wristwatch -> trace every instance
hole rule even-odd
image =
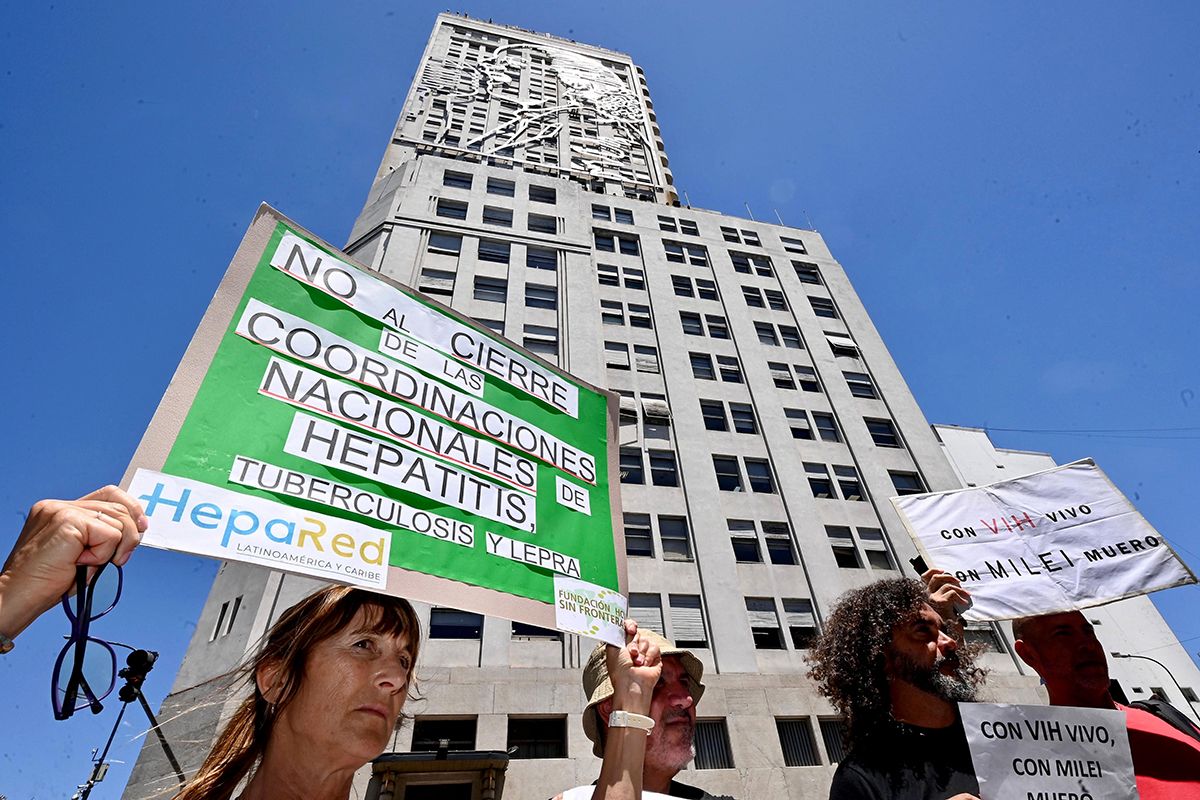
[[[655,722],[651,717],[622,710],[614,710],[609,714],[608,724],[610,728],[624,727],[642,730],[648,733],[652,731],[655,726]]]

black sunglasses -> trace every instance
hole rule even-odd
[[[123,583],[122,567],[107,563],[97,568],[89,583],[87,566],[77,566],[74,597],[69,592],[62,597],[62,606],[72,624],[71,634],[56,660],[52,675],[52,701],[55,719],[66,720],[79,710],[89,707],[94,715],[103,710],[101,702],[114,688],[116,677],[116,653],[107,642],[89,636],[90,623],[111,611],[119,600]],[[64,678],[64,666],[69,669]]]

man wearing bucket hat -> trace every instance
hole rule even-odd
[[[703,800],[733,800],[727,797],[719,798],[700,789],[677,782],[673,779],[694,757],[693,741],[697,704],[704,691],[702,663],[689,651],[678,647],[657,633],[644,628],[639,634],[659,649],[663,671],[649,703],[648,714],[635,713],[638,709],[619,708],[614,704],[613,687],[609,679],[604,644],[595,648],[583,670],[582,685],[588,701],[583,713],[583,727],[597,757],[603,757],[606,738],[613,728],[636,728],[647,731],[643,770],[642,797],[648,800],[663,798],[699,798]],[[558,796],[555,800],[585,800],[592,796],[593,786],[575,787]]]

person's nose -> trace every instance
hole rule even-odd
[[[376,673],[376,684],[393,695],[406,687],[408,680],[408,670],[398,663],[382,663]]]
[[[939,631],[939,635],[937,645],[939,653],[956,652],[958,647],[958,643],[956,639],[943,631]]]
[[[685,710],[689,708],[694,704],[694,700],[689,689],[685,686],[681,684],[675,684],[670,688],[669,702],[672,707]]]

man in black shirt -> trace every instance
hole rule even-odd
[[[970,653],[960,650],[955,605],[965,603],[967,596],[953,577],[943,574],[927,576],[929,591],[919,581],[904,579],[881,581],[847,593],[840,600],[810,656],[813,666],[810,675],[846,720],[849,754],[836,771],[830,793],[830,800],[975,800],[978,788],[956,704],[973,700],[984,673],[973,665]]]

